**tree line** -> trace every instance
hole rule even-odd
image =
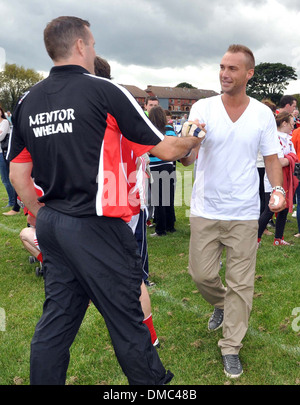
[[[268,99],[277,105],[278,105],[281,98],[284,94],[290,81],[297,80],[297,76],[296,69],[281,63],[261,63],[255,66],[255,71],[254,75],[247,85],[247,94],[250,96],[259,100]],[[186,82],[182,82],[175,87],[197,88]],[[296,97],[300,105],[300,93],[293,96]]]
[[[13,111],[14,107],[21,96],[35,84],[43,79],[43,75],[37,72],[33,69],[26,69],[22,66],[18,66],[15,64],[10,64],[6,63],[3,71],[0,72],[0,101],[2,108],[6,111]]]
[[[290,81],[297,80],[297,76],[296,69],[281,63],[260,63],[255,68],[255,72],[253,77],[249,82],[247,86],[247,94],[261,101],[263,99],[269,99],[278,105],[280,99],[284,94]],[[18,100],[23,94],[35,84],[45,78],[33,69],[25,69],[24,67],[6,63],[3,71],[0,72],[0,102],[3,109],[12,111]],[[176,87],[196,88],[187,82],[181,82]],[[295,95],[298,100],[300,105],[300,93]]]

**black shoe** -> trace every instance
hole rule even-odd
[[[224,314],[224,310],[219,308],[215,307],[214,311],[212,315],[209,320],[208,324],[208,328],[210,331],[214,331],[222,327],[223,323]]]
[[[239,356],[237,355],[228,354],[221,357],[223,358],[224,370],[225,375],[230,378],[236,378],[240,377],[243,372],[242,365],[240,361]]]

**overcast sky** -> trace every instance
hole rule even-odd
[[[96,52],[111,63],[113,79],[122,84],[132,84],[144,89],[149,85],[174,86],[181,82],[188,82],[198,88],[219,91],[218,71],[221,58],[230,44],[237,43],[246,45],[253,50],[257,64],[263,62],[280,62],[295,67],[300,78],[300,36],[297,32],[300,20],[300,0],[285,0],[280,2],[276,0],[111,0],[8,0],[0,0],[1,8],[0,65],[4,61],[48,73],[52,63],[45,50],[43,42],[43,30],[48,22],[61,15],[72,15],[89,20],[96,43]],[[286,93],[300,93],[300,81],[292,81]]]

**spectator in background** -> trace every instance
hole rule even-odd
[[[145,113],[149,118],[149,113],[152,108],[159,105],[159,100],[154,96],[150,96],[146,98],[145,105]]]
[[[38,242],[36,234],[36,219],[33,215],[24,205],[21,200],[19,205],[22,205],[24,214],[27,219],[27,227],[21,230],[20,235],[19,235],[22,243],[24,247],[32,256],[29,257],[29,262],[31,263],[36,262],[40,262],[39,274],[43,274],[43,259],[41,251]],[[35,190],[38,197],[43,196],[42,189],[35,186]]]
[[[265,167],[264,160],[262,155],[260,151],[258,152],[257,163],[257,167],[259,174],[260,183],[259,184],[260,208],[260,215],[264,212],[265,208],[265,192],[264,185]],[[268,99],[264,99],[263,98],[262,103],[269,107],[275,116],[276,114],[276,104],[271,101],[273,100]],[[263,233],[269,236],[273,235],[273,233],[271,232],[266,228]]]
[[[12,118],[11,113],[8,109],[8,111],[6,111],[6,117],[9,122],[9,125],[12,126]]]
[[[261,102],[270,108],[274,115],[275,117],[276,115],[276,104],[274,102],[273,103],[271,99],[263,99]]]
[[[296,129],[300,126],[299,111],[298,109],[295,109],[292,114],[293,114],[294,120],[294,129]]]
[[[20,208],[17,203],[17,197],[14,189],[10,181],[9,176],[9,163],[6,158],[10,131],[10,125],[8,120],[2,107],[0,107],[0,166],[0,170],[1,180],[6,190],[8,197],[8,204],[3,208],[10,207],[14,207],[9,211],[2,214],[5,215],[14,215],[18,214]]]
[[[154,212],[155,210],[151,200],[151,188],[152,178],[151,178],[149,183],[148,192],[148,202],[147,200],[148,217],[146,223],[147,228],[148,227],[153,227],[154,225],[151,221],[151,219],[155,219],[154,218],[155,213]],[[159,100],[154,96],[150,96],[146,98],[144,109],[145,114],[149,117],[149,113],[152,108],[159,105]]]
[[[174,125],[171,112],[169,110],[165,110],[166,117],[167,121],[167,124],[172,126],[174,129],[173,123]]]
[[[286,95],[281,98],[279,103],[279,107],[276,112],[278,114],[285,111],[285,112],[292,113],[297,107],[297,101],[295,97],[291,95]]]
[[[180,121],[181,126],[182,125],[186,122],[188,117],[187,114],[184,114]]]
[[[289,135],[294,124],[293,115],[284,111],[278,114],[276,118],[276,122],[278,130],[278,135],[281,147],[280,153],[278,154],[279,160],[283,169],[283,184],[286,194],[287,208],[279,212],[277,215],[275,230],[274,246],[285,246],[290,244],[284,240],[284,231],[288,212],[292,212],[293,204],[293,199],[294,193],[298,184],[298,180],[292,174],[294,171],[294,164],[298,159],[295,153],[295,149]],[[272,192],[272,187],[268,179],[267,175],[265,175],[265,209],[259,219],[258,240],[258,246],[260,246],[262,234],[267,224],[273,215],[273,212],[270,210],[269,205],[270,196]]]
[[[176,173],[173,161],[164,161],[150,154],[150,167],[153,178],[153,183],[151,187],[151,199],[154,204],[155,210],[155,233],[151,234],[151,237],[158,236],[163,236],[170,232],[172,233],[176,231],[175,227],[174,192],[175,177]],[[165,112],[160,106],[155,106],[150,110],[149,117],[150,120],[159,131],[169,136],[177,136],[172,126],[168,124]]]
[[[265,166],[263,157],[260,151],[258,153],[256,165],[258,170],[260,182],[259,183],[260,206],[260,215],[264,211],[265,205],[264,179],[265,171]]]
[[[174,121],[173,121],[171,112],[169,110],[165,110],[166,117],[167,121],[167,125],[169,130],[174,131],[175,135],[177,136],[174,124]],[[175,177],[176,175],[176,161],[173,162],[175,173]],[[175,178],[175,182],[176,184],[176,180]],[[175,183],[174,188],[176,185]]]
[[[101,77],[106,78],[110,80],[112,79],[111,74],[111,68],[109,63],[103,58],[99,56],[96,56],[95,61],[95,67],[94,65],[95,71],[95,75]]]

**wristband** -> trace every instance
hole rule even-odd
[[[276,191],[282,193],[285,198],[286,194],[286,193],[283,187],[279,186],[276,186],[272,188],[272,192]]]
[[[205,131],[204,131],[200,128],[198,126],[197,130],[196,128],[193,134],[193,136],[199,138],[203,138],[205,135]]]

